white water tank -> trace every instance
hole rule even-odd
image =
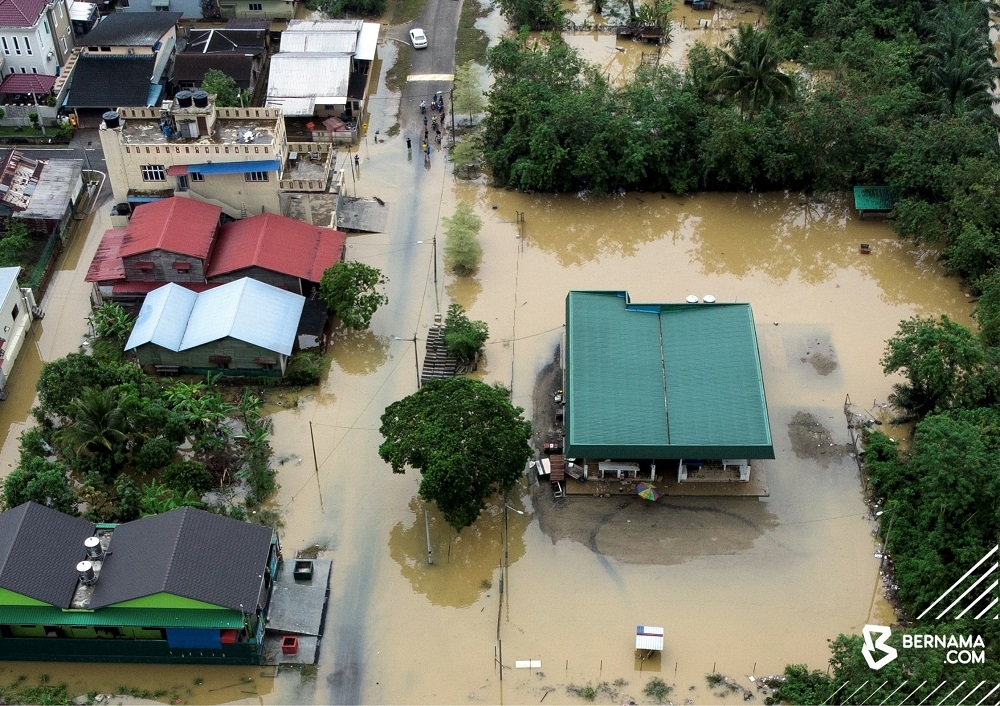
[[[704,303],[710,303],[708,304],[714,303],[716,302],[716,298],[715,296],[710,294],[706,294],[703,299]]]
[[[84,560],[78,563],[76,566],[81,583],[88,586],[94,584],[97,579],[92,562]]]
[[[699,300],[697,296],[692,294],[686,297],[686,302],[690,304],[694,304],[699,302]]]
[[[87,538],[86,538],[84,543],[88,559],[95,561],[102,560],[104,554],[100,538],[96,536],[92,536]]]

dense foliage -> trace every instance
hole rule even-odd
[[[380,457],[392,466],[393,472],[402,473],[408,465],[422,472],[419,494],[424,500],[436,502],[446,521],[458,531],[474,523],[492,495],[509,491],[523,475],[525,463],[532,453],[529,443],[532,425],[521,417],[523,409],[511,405],[507,391],[469,378],[459,377],[429,382],[413,394],[390,405],[382,415],[380,431],[384,439],[379,449]]]
[[[39,424],[21,435],[19,464],[3,482],[2,505],[6,509],[30,500],[97,522],[122,522],[191,504],[238,517],[246,515],[244,507],[258,507],[275,491],[275,474],[268,462],[272,451],[268,441],[270,421],[260,415],[261,399],[246,390],[236,402],[227,402],[213,380],[204,382],[158,381],[146,376],[139,367],[122,359],[120,342],[124,334],[119,311],[104,306],[93,315],[94,329],[106,337],[94,340],[94,356],[78,352],[44,365],[37,384],[40,404],[32,411]],[[213,489],[220,490],[214,506],[207,506],[202,496]],[[242,504],[233,501],[239,486],[246,488]]]
[[[3,226],[3,231],[0,237],[0,267],[21,266],[26,255],[32,243],[30,230],[24,220],[10,217],[6,219]]]
[[[330,310],[348,329],[361,330],[366,329],[370,326],[371,320],[378,308],[388,303],[388,297],[381,291],[389,281],[378,269],[360,262],[349,262],[341,261],[324,271],[319,287],[320,296],[327,304]]]
[[[1000,152],[989,87],[997,76],[988,35],[987,3],[833,0],[773,0],[768,5],[768,30],[744,26],[722,47],[712,50],[698,43],[689,53],[685,70],[640,67],[624,85],[611,85],[597,66],[589,65],[558,36],[506,38],[489,52],[489,67],[494,77],[483,125],[484,160],[497,184],[521,190],[565,192],[629,190],[687,192],[702,189],[843,189],[856,184],[889,184],[899,196],[891,218],[900,235],[943,243],[949,269],[968,279],[974,288],[1000,261],[1000,211],[994,204],[1000,189]],[[781,67],[784,59],[797,59],[802,68],[794,77]]]
[[[311,10],[319,10],[331,17],[339,17],[357,15],[368,17],[375,17],[383,14],[386,9],[386,0],[307,0],[306,5]]]
[[[209,69],[202,78],[201,89],[216,96],[216,106],[221,107],[240,107],[240,92],[235,80],[224,72],[217,69]]]
[[[458,357],[460,361],[467,362],[475,360],[482,352],[489,334],[487,322],[481,321],[472,321],[467,317],[464,309],[461,305],[453,303],[449,307],[442,332],[442,338],[450,353]]]

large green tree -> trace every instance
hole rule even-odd
[[[393,472],[402,473],[408,465],[422,472],[419,493],[424,500],[435,502],[449,524],[459,531],[475,522],[491,496],[511,490],[523,474],[525,461],[533,454],[529,443],[532,425],[521,416],[523,409],[511,405],[507,391],[469,378],[456,378],[430,381],[415,393],[389,406],[382,415],[380,431],[384,439],[379,448],[380,457],[392,466]]]
[[[999,386],[996,356],[992,350],[985,349],[971,330],[944,315],[938,319],[917,317],[901,322],[897,332],[889,341],[881,362],[885,374],[902,373],[906,381],[894,385],[889,401],[918,419],[931,412],[960,408],[970,408],[996,401]]]
[[[15,507],[27,501],[31,501],[71,515],[77,514],[76,507],[77,499],[68,481],[65,467],[61,463],[48,461],[40,457],[22,458],[20,465],[12,471],[3,482],[3,504],[6,509]]]
[[[472,274],[478,266],[482,253],[482,247],[478,241],[478,235],[482,225],[482,220],[475,212],[470,204],[460,200],[453,215],[443,219],[445,238],[444,252],[445,266],[457,275],[466,276]]]
[[[377,268],[359,262],[349,262],[341,261],[324,271],[319,287],[320,296],[326,303],[335,316],[348,328],[356,330],[366,329],[370,326],[371,320],[378,308],[388,303],[388,297],[381,291],[389,281]]]
[[[561,28],[564,20],[564,12],[558,0],[499,0],[500,11],[510,26],[517,29],[526,28],[536,31],[557,29]]]

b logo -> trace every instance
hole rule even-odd
[[[862,630],[864,641],[862,653],[869,667],[874,670],[879,670],[897,658],[898,653],[895,648],[886,644],[886,640],[890,637],[891,631],[889,627],[874,625],[865,625]],[[876,650],[886,653],[880,659],[875,660],[872,653]],[[876,637],[873,642],[873,633]]]

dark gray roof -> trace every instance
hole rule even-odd
[[[69,108],[98,108],[143,107],[148,105],[155,56],[128,55],[101,55],[83,54],[79,58],[73,71],[72,82],[66,104]]]
[[[219,53],[211,54],[189,53],[185,52],[176,55],[172,79],[175,83],[184,82],[194,82],[200,84],[208,70],[216,69],[233,78],[239,88],[244,89],[252,88],[252,69],[255,58],[251,55],[232,53],[225,54]]]
[[[237,610],[243,605],[246,612],[253,612],[258,598],[273,533],[269,528],[236,520],[193,508],[186,507],[120,525],[114,530],[90,606],[94,609],[163,592]]]
[[[76,41],[77,46],[135,46],[152,47],[168,29],[176,25],[184,13],[174,12],[116,12],[107,16],[92,30]]]
[[[28,502],[0,514],[0,587],[63,608],[69,607],[78,582],[77,563],[85,558],[84,540],[96,532],[93,524],[32,502]]]
[[[214,53],[239,51],[245,53],[260,53],[266,50],[268,33],[266,29],[240,29],[227,27],[216,29],[190,29],[184,53]]]

